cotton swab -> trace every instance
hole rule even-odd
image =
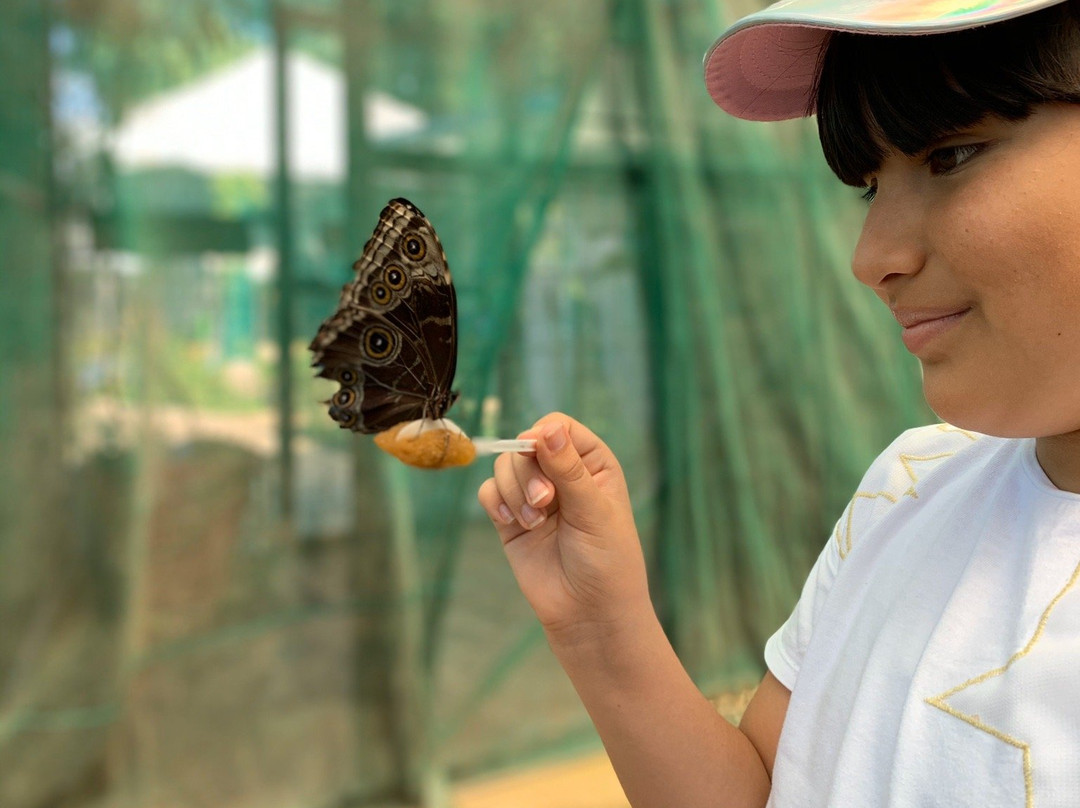
[[[502,439],[483,437],[471,439],[476,451],[477,456],[487,456],[505,452],[534,453],[536,444],[535,439]]]

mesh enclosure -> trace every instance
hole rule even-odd
[[[491,462],[436,473],[407,469],[326,417],[330,383],[312,378],[306,346],[335,303],[386,199],[409,197],[437,227],[456,282],[460,322],[454,419],[470,433],[511,437],[554,408],[584,421],[614,448],[628,477],[660,616],[686,666],[707,694],[743,689],[762,675],[761,645],[792,608],[804,577],[868,462],[903,428],[927,421],[916,363],[902,350],[887,311],[849,276],[848,259],[862,214],[857,194],[827,173],[811,121],[763,125],[730,120],[711,105],[700,80],[700,57],[722,26],[753,6],[704,0],[537,0],[350,0],[272,4],[267,0],[5,0],[0,6],[0,775],[2,806],[315,806],[449,803],[448,785],[463,777],[599,744],[516,585],[474,495]]]

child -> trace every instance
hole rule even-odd
[[[478,496],[497,528],[514,573],[593,720],[633,806],[675,806],[1080,806],[1080,292],[1080,0],[1001,0],[992,6],[957,0],[785,0],[734,25],[706,56],[706,84],[715,101],[732,114],[761,121],[816,114],[826,159],[843,182],[867,188],[868,210],[852,262],[855,275],[893,310],[907,348],[921,361],[926,400],[945,423],[905,432],[872,464],[811,572],[792,616],[765,645],[766,675],[737,730],[717,715],[680,666],[653,613],[624,478],[610,450],[586,427],[561,414],[547,415],[527,434],[539,438],[536,457],[502,456]]]

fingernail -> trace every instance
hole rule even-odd
[[[513,523],[515,521],[515,517],[506,504],[499,504],[498,511],[499,515],[504,523],[508,525]]]
[[[542,523],[545,517],[542,512],[526,504],[521,507],[521,516],[525,527],[531,529],[536,527]]]
[[[544,430],[543,437],[548,449],[554,452],[560,451],[566,444],[567,436],[562,424],[555,424],[548,427]]]
[[[549,491],[548,486],[538,478],[533,478],[527,485],[528,500],[531,504],[535,505],[545,498]]]

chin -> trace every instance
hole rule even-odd
[[[927,384],[924,377],[924,396],[932,411],[944,422],[960,429],[1000,438],[1016,438],[1039,437],[1038,431],[1030,419],[992,393],[985,395],[966,395],[959,391],[952,391],[953,395],[946,395],[944,391]]]
[[[931,410],[944,422],[961,429],[1001,438],[1044,438],[1080,433],[1080,382],[1074,373],[1017,372],[1015,365],[1003,367],[985,361],[981,363],[971,362],[921,363],[923,395]]]
[[[1063,432],[1046,423],[1039,413],[1023,413],[1017,408],[1002,407],[1003,402],[995,401],[992,405],[980,408],[971,406],[971,401],[961,401],[958,406],[950,406],[950,402],[936,402],[928,394],[927,401],[931,409],[942,421],[960,429],[989,436],[1003,438],[1038,438],[1061,434]]]

